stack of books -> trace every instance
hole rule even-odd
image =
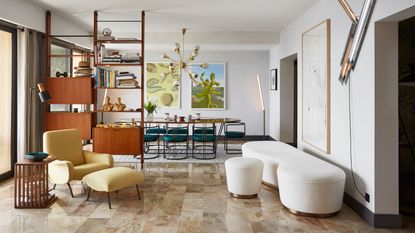
[[[121,61],[124,63],[140,63],[140,54],[138,53],[127,53],[126,55],[122,57]]]
[[[103,64],[108,63],[121,63],[122,59],[122,56],[119,54],[115,54],[111,55],[107,55],[102,58],[102,62]]]
[[[116,87],[119,88],[137,88],[138,86],[138,80],[137,82],[136,77],[133,73],[129,72],[121,72],[116,75]]]

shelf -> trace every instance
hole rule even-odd
[[[122,44],[141,44],[142,42],[142,40],[119,40],[115,39],[113,40],[96,40],[97,43],[105,43]]]
[[[124,90],[133,89],[133,90],[142,89],[140,87],[130,88],[126,88],[120,87],[122,88],[118,87],[114,88],[115,87],[96,87],[96,89],[118,89],[122,90],[120,89]]]
[[[94,79],[94,77],[90,76],[92,77],[86,76],[82,76],[78,77],[47,77],[47,79]]]
[[[98,63],[95,65],[101,67],[106,66],[140,66],[143,64],[139,63]]]
[[[92,112],[97,112],[112,113],[140,113],[141,111],[142,110],[138,111],[109,111],[97,110]]]
[[[62,58],[71,57],[94,57],[94,56],[93,54],[87,55],[52,55],[54,54],[48,56],[51,57]]]
[[[46,112],[49,114],[92,114],[95,113],[91,111],[85,112],[73,112],[57,111],[53,111],[51,112]]]

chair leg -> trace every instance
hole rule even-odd
[[[107,196],[108,200],[109,209],[111,209],[111,203],[110,198],[110,194],[111,193],[107,192]]]
[[[88,188],[87,201],[89,201],[91,189],[90,187]]]
[[[137,193],[139,200],[141,200],[139,188],[137,184],[136,185]]]
[[[70,191],[70,193],[72,197],[73,199],[74,197],[73,192],[71,186],[69,182],[67,184]]]
[[[56,185],[58,184],[54,184],[52,188],[52,190],[55,190],[56,189]]]

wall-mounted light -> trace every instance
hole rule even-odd
[[[339,79],[342,84],[346,83],[349,77],[350,73],[355,67],[365,36],[373,11],[375,6],[376,0],[365,0],[361,13],[359,17],[357,17],[350,6],[346,0],[338,0],[341,5],[351,20],[352,24],[348,37],[346,44],[341,62],[341,70]]]

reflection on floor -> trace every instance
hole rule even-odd
[[[145,183],[141,186],[142,200],[137,199],[135,188],[129,188],[111,194],[113,209],[109,210],[104,193],[91,192],[91,201],[86,202],[86,196],[80,183],[73,183],[75,198],[71,198],[66,186],[58,186],[55,192],[59,197],[58,201],[48,209],[38,210],[17,210],[13,208],[13,182],[8,182],[0,185],[0,232],[96,232],[244,232],[394,232],[415,232],[415,223],[406,224],[405,228],[396,230],[374,229],[370,226],[348,207],[344,206],[340,214],[332,218],[322,219],[299,217],[290,214],[282,207],[276,190],[264,186],[257,199],[246,200],[234,199],[227,193],[224,164],[171,164],[154,163],[146,165],[145,173],[146,177]]]

